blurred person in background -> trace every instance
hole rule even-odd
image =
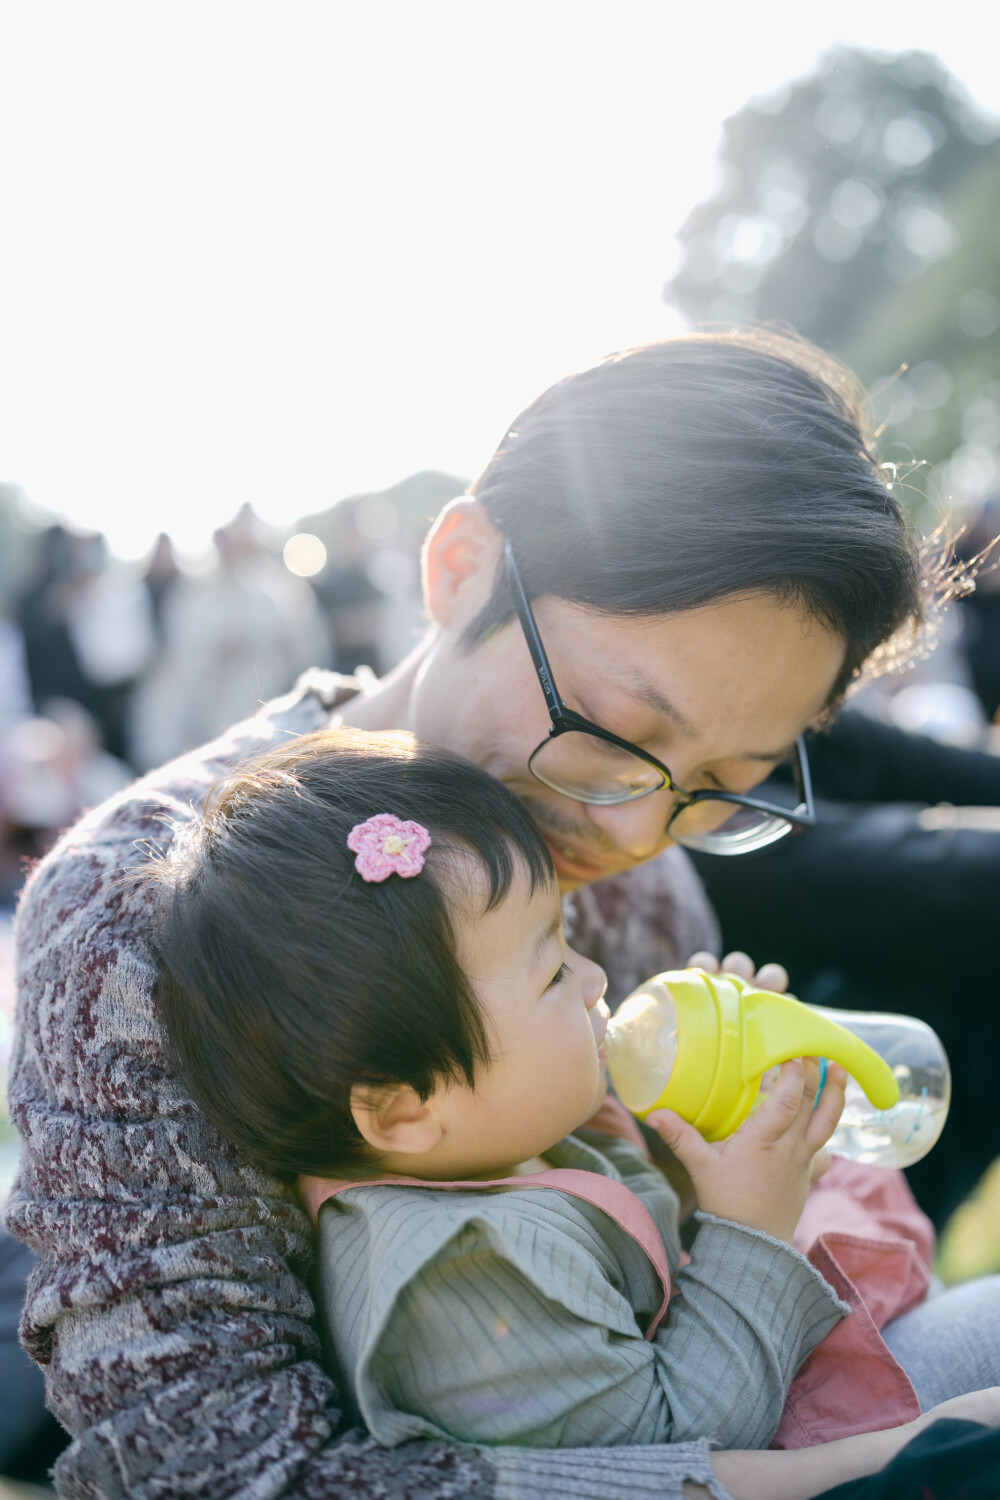
[[[100,692],[79,666],[82,656],[74,627],[85,605],[86,592],[78,592],[79,568],[75,561],[64,570],[64,562],[74,557],[77,540],[57,526],[43,537],[45,556],[43,575],[51,585],[55,578],[75,576],[76,583],[56,600],[46,587],[37,584],[21,605],[32,632],[31,663],[35,671],[34,694],[28,672],[28,655],[22,633],[15,621],[0,618],[0,907],[11,905],[23,879],[25,865],[47,852],[60,832],[131,779],[131,767],[105,749],[106,733],[80,699],[100,699]],[[54,693],[56,687],[74,689],[74,697]],[[35,715],[33,699],[43,705],[44,715]],[[118,623],[128,632],[133,622],[119,618]]]
[[[7,737],[18,723],[31,715],[31,695],[26,666],[23,637],[17,623],[0,615],[0,763]],[[21,881],[21,853],[15,833],[0,809],[0,909],[13,901],[13,896]],[[0,803],[4,797],[4,777],[0,770]]]
[[[141,908],[121,909],[118,877],[152,839],[162,848],[215,782],[251,747],[340,720],[366,729],[401,728],[466,755],[505,781],[529,807],[548,843],[565,892],[573,945],[608,969],[615,1001],[641,979],[719,941],[711,914],[679,842],[732,851],[811,820],[797,743],[885,640],[918,624],[923,609],[915,542],[861,435],[850,382],[812,349],[766,334],[683,339],[628,352],[559,383],[521,415],[468,495],[444,509],[426,546],[425,581],[431,627],[413,653],[380,683],[313,675],[293,695],[90,817],[39,868],[21,906],[21,1026],[11,1094],[25,1149],[7,1220],[42,1253],[25,1308],[25,1338],[49,1371],[49,1399],[76,1439],[59,1466],[61,1487],[113,1496],[159,1486],[304,1494],[647,1494],[651,1461],[660,1500],[712,1475],[705,1448],[577,1453],[481,1452],[428,1443],[386,1453],[356,1433],[342,1435],[338,1390],[320,1368],[308,1293],[309,1227],[286,1186],[251,1167],[177,1092],[156,1019],[154,962]],[[791,798],[764,780],[789,751],[801,778]]]
[[[133,693],[154,656],[156,640],[150,597],[143,584],[129,569],[111,564],[104,536],[80,538],[78,580],[67,601],[67,623],[70,640],[88,686],[89,698],[82,702],[99,724],[106,750],[120,760],[128,760],[128,722]]]
[[[13,620],[0,616],[0,735],[4,734],[15,722],[31,713],[31,693],[26,664],[23,636],[17,624]]]
[[[214,534],[216,563],[208,575],[173,578],[163,593],[160,618],[161,646],[153,666],[137,689],[132,705],[130,749],[133,761],[141,771],[165,762],[216,735],[228,725],[253,713],[259,703],[287,689],[302,670],[311,665],[329,666],[331,658],[330,637],[310,584],[292,575],[263,543],[257,518],[245,505],[234,521]]]
[[[136,682],[148,665],[154,649],[153,618],[145,592],[127,571],[110,565],[103,536],[77,536],[58,524],[43,532],[38,576],[21,598],[18,613],[35,711],[44,716],[51,699],[70,699],[85,708],[99,726],[105,749],[119,759],[127,759],[126,728],[129,701]]]
[[[35,578],[20,598],[17,614],[24,644],[25,659],[34,707],[39,713],[51,698],[66,697],[85,703],[90,696],[89,685],[77,657],[69,626],[69,606],[80,572],[79,541],[63,525],[52,525],[39,538],[39,556]]]
[[[315,580],[314,587],[329,620],[335,647],[335,667],[348,675],[365,665],[377,674],[385,669],[379,640],[387,604],[386,595],[377,588],[371,577],[370,566],[375,546],[363,537],[356,523],[356,506],[352,508],[349,516],[342,516],[337,532],[337,545],[321,575]]]
[[[155,633],[158,641],[163,640],[163,614],[165,603],[180,579],[180,573],[175,556],[171,539],[167,533],[161,532],[157,537],[143,580],[149,599]]]
[[[83,813],[103,802],[133,778],[132,768],[104,749],[99,727],[86,709],[72,699],[51,699],[45,717],[23,716],[0,736],[0,826],[3,854],[0,903],[12,903],[23,879],[24,869],[50,849],[61,831],[70,826]]]

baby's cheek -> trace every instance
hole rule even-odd
[[[579,1073],[582,1089],[586,1083],[586,1089],[591,1097],[597,1095],[602,1099],[607,1091],[606,1073],[600,1059],[597,1055],[591,1038],[589,1046],[580,1058]]]

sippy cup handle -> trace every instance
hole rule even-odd
[[[770,1067],[798,1056],[817,1055],[841,1064],[862,1088],[873,1106],[883,1111],[893,1108],[900,1099],[899,1085],[891,1069],[882,1057],[852,1033],[790,997],[762,990],[746,990],[742,997],[744,1026],[743,1041],[744,1076],[748,1079],[758,1077]]]

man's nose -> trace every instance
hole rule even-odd
[[[665,789],[626,803],[601,806],[593,805],[588,809],[590,821],[625,854],[637,864],[655,853],[664,845],[667,824],[674,808],[674,795]]]

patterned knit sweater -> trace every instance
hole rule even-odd
[[[125,898],[118,877],[196,813],[210,787],[236,763],[281,737],[322,728],[351,683],[313,672],[291,694],[219,740],[148,777],[85,817],[32,873],[18,915],[19,1009],[9,1099],[23,1143],[19,1178],[7,1206],[7,1226],[41,1257],[29,1285],[21,1330],[27,1349],[45,1369],[49,1405],[75,1439],[55,1469],[60,1496],[212,1499],[357,1496],[362,1500],[506,1500],[564,1496],[579,1500],[679,1500],[684,1478],[701,1480],[719,1500],[727,1498],[711,1474],[706,1444],[607,1450],[482,1449],[420,1442],[385,1451],[359,1430],[344,1430],[337,1387],[322,1366],[308,1281],[312,1252],[310,1223],[289,1190],[254,1166],[210,1127],[167,1065],[143,908]],[[574,914],[574,940],[608,966],[618,998],[645,975],[678,962],[716,938],[706,902],[680,850],[581,895]]]

